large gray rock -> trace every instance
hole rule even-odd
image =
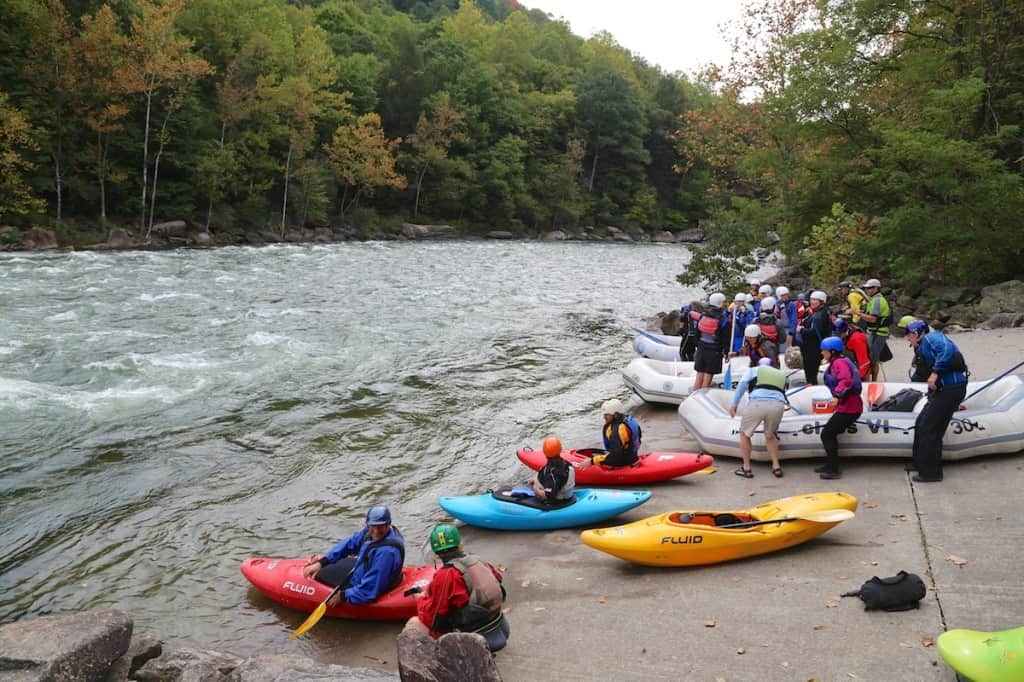
[[[228,682],[231,674],[244,660],[234,655],[213,651],[185,647],[165,652],[159,657],[149,660],[135,672],[133,679],[143,682]]]
[[[991,329],[1014,328],[1024,325],[1024,313],[997,313],[985,321],[980,327],[984,329]]]
[[[666,230],[667,231],[661,231],[655,234],[652,239],[653,242],[662,243],[676,243],[676,237],[671,232]]]
[[[43,617],[32,620],[24,620],[0,626],[0,668],[5,680],[10,673],[10,679],[45,682],[85,682],[106,680],[112,664],[126,653],[129,647],[133,622],[128,615],[117,611],[78,613]]]
[[[138,635],[132,638],[127,652],[112,664],[105,682],[125,682],[147,661],[160,656],[162,652],[162,644],[159,639],[151,635]]]
[[[414,628],[405,628],[397,638],[398,661],[400,676],[404,682],[463,682],[469,680],[476,682],[500,682],[501,678],[494,660],[483,637],[474,633],[449,633],[435,641],[426,634]]]
[[[554,230],[547,233],[544,238],[547,241],[564,241],[568,238],[565,232],[561,230]]]
[[[691,229],[683,230],[676,235],[676,241],[682,243],[692,243],[703,242],[705,239],[705,233],[699,228],[693,228]]]
[[[203,246],[207,246],[212,245],[213,241],[212,237],[209,232],[203,232],[196,233],[193,237],[193,240],[195,244]]]
[[[680,310],[675,309],[666,313],[658,313],[661,334],[672,335],[676,336],[680,334]]]
[[[449,225],[427,225],[408,223],[401,224],[401,235],[409,239],[442,238],[454,236],[456,232],[455,228]]]
[[[24,234],[23,241],[25,248],[33,250],[46,250],[59,248],[56,233],[51,230],[39,227],[33,227]]]
[[[183,220],[174,220],[165,222],[157,223],[152,226],[152,233],[169,237],[186,237],[188,230],[187,222]]]
[[[232,671],[228,677],[231,682],[322,682],[326,680],[343,680],[347,682],[368,682],[399,679],[398,675],[390,672],[365,668],[353,668],[345,666],[320,664],[308,658],[290,654],[257,656],[247,659]]]
[[[134,241],[129,233],[124,228],[115,228],[110,231],[105,245],[109,248],[114,249],[131,248],[135,246]]]
[[[1003,312],[1024,312],[1024,283],[1016,279],[998,284],[984,287],[981,292],[982,297],[979,306],[979,311],[987,317]]]
[[[621,241],[630,242],[634,241],[633,237],[629,233],[618,231],[612,234],[612,238],[617,241]]]

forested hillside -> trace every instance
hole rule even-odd
[[[467,231],[505,229],[523,235],[609,223],[627,230],[702,228],[711,239],[688,276],[717,284],[731,279],[752,246],[766,246],[773,231],[789,255],[805,254],[821,278],[852,271],[929,275],[948,280],[994,281],[1021,273],[1024,145],[1024,0],[951,0],[943,4],[913,0],[752,0],[733,63],[693,79],[664,72],[618,46],[607,33],[583,40],[551,17],[510,0],[106,0],[0,0],[0,221],[6,241],[33,225],[55,228],[63,244],[99,242],[110,225],[128,226],[142,239],[155,222],[183,217],[228,244],[231,229],[244,224],[284,234],[299,226],[338,226],[369,235],[405,221],[454,223]]]

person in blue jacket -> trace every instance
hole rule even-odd
[[[755,315],[752,308],[747,307],[745,293],[739,293],[734,297],[734,301],[729,311],[735,321],[730,323],[733,334],[729,357],[732,357],[740,354],[745,340],[744,331],[749,324],[754,321]]]
[[[931,330],[924,320],[916,320],[906,325],[906,337],[911,346],[927,362],[931,362],[931,371],[927,379],[929,389],[926,404],[916,419],[911,464],[906,468],[918,470],[912,479],[918,482],[937,482],[943,480],[942,459],[942,440],[953,415],[959,408],[966,395],[968,370],[962,354],[954,342],[941,332]]]
[[[336,587],[343,586],[328,602],[328,606],[334,606],[343,601],[353,604],[366,604],[372,602],[401,582],[405,552],[403,536],[391,524],[392,519],[389,507],[379,505],[369,508],[366,517],[366,527],[338,543],[322,556],[315,557],[303,570],[303,577],[309,578],[314,576],[317,581]]]

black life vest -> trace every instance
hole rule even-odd
[[[385,592],[392,590],[402,582],[403,576],[402,566],[404,565],[405,554],[404,539],[398,529],[393,526],[390,528],[398,538],[397,540],[386,536],[380,540],[376,541],[371,541],[368,533],[364,540],[364,544],[370,543],[363,553],[360,562],[365,570],[369,570],[371,553],[380,548],[385,547],[395,547],[399,552],[401,560],[398,569],[388,582]]]

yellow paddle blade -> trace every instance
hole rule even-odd
[[[713,466],[709,466],[705,468],[694,472],[693,471],[692,475],[707,475],[715,473],[718,470]]]
[[[799,519],[820,523],[836,523],[847,520],[855,516],[854,512],[846,509],[834,509],[815,512],[810,512],[800,515]]]
[[[326,612],[327,608],[326,599],[324,602],[320,603],[308,618],[290,635],[290,639],[297,638],[311,629],[316,625]]]

